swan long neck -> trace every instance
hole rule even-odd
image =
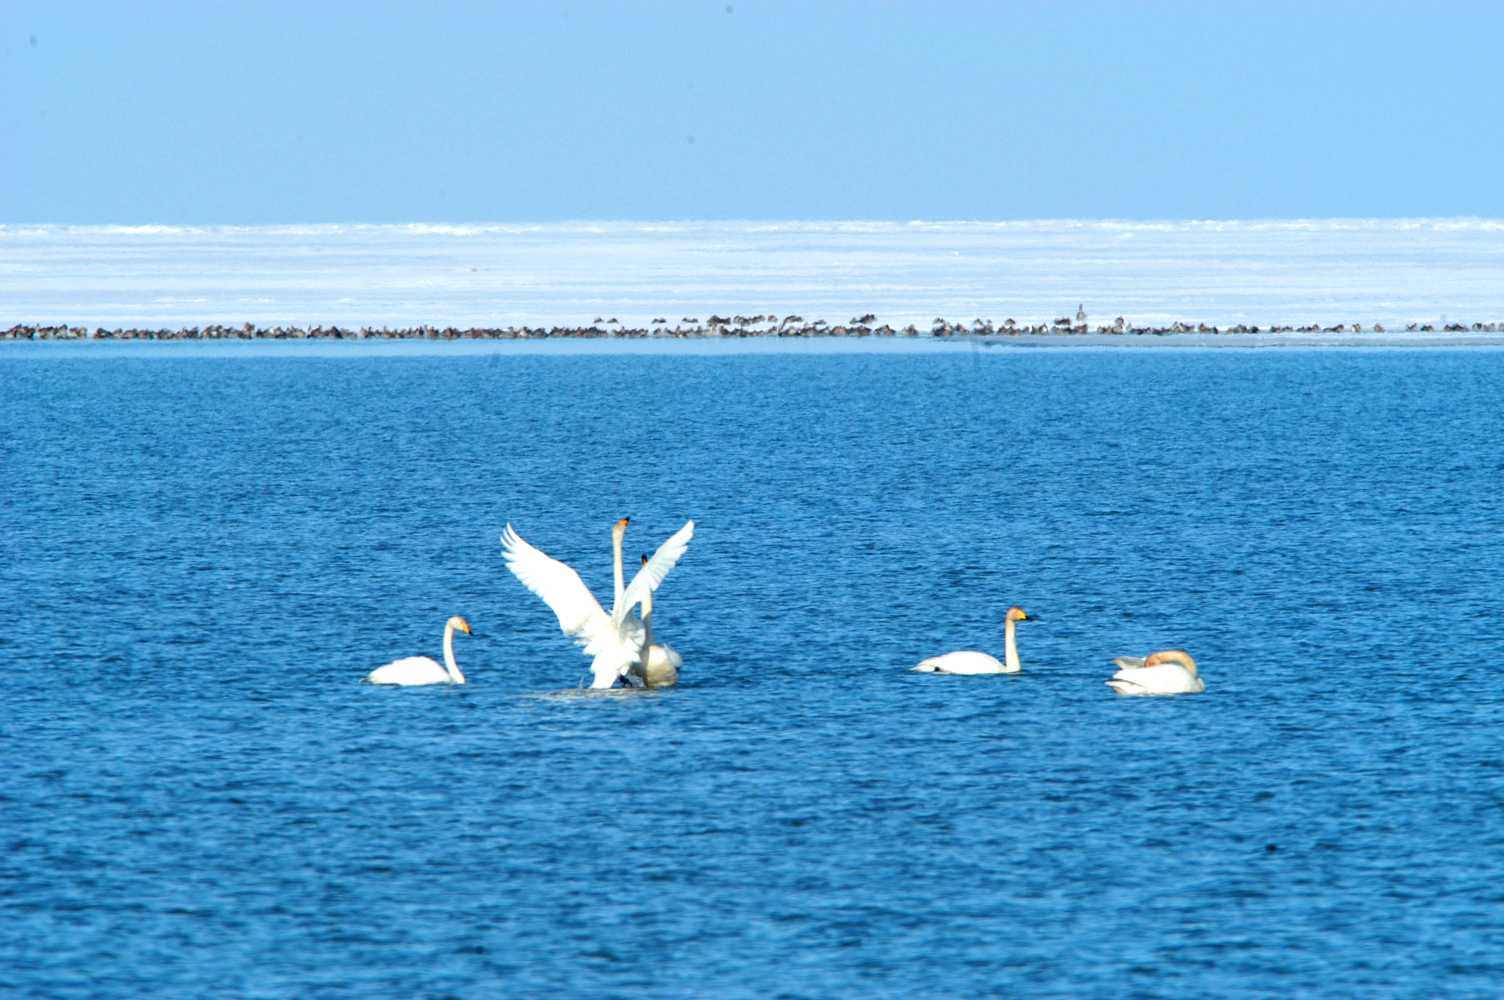
[[[622,549],[623,545],[623,530],[618,527],[613,529],[614,593],[612,610],[613,614],[621,607],[625,592]]]
[[[1016,672],[1022,670],[1016,644],[1016,622],[1010,617],[1005,624],[1005,667],[1010,672]]]
[[[643,641],[641,653],[642,667],[646,671],[649,653],[653,644],[651,625],[652,611],[652,597],[650,592],[641,603],[641,616],[643,624]]]
[[[453,625],[446,625],[444,634],[443,647],[445,666],[451,681],[456,684],[465,684],[465,679],[456,662],[453,647],[453,641],[455,629]]]

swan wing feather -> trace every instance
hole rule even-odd
[[[368,674],[367,681],[374,684],[444,683],[450,680],[445,668],[433,659],[423,656],[413,656],[397,660],[377,668]]]
[[[1204,683],[1177,663],[1164,663],[1149,667],[1127,668],[1118,671],[1108,683],[1121,694],[1169,694],[1198,693],[1204,690]]]
[[[636,662],[629,650],[608,648],[596,653],[591,663],[592,689],[605,689],[613,687],[618,679],[626,678],[632,665]]]
[[[648,562],[633,577],[627,588],[622,603],[614,609],[613,618],[618,624],[625,619],[628,609],[640,603],[644,597],[655,591],[686,551],[694,532],[694,522],[691,518],[681,529],[660,545]]]
[[[432,668],[443,671],[443,666],[432,658],[424,656],[412,656],[399,659],[384,665],[378,669],[396,668],[409,670],[414,669]]]
[[[546,603],[556,616],[561,630],[582,646],[587,654],[595,655],[616,636],[618,630],[576,572],[566,564],[547,555],[524,540],[508,522],[500,538],[508,568],[523,585]]]
[[[1004,665],[991,655],[975,651],[959,651],[928,658],[912,668],[912,671],[959,674],[984,674],[1005,672]]]

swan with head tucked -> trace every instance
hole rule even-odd
[[[628,610],[654,591],[685,552],[694,532],[692,519],[660,546],[635,576],[609,614],[603,609],[574,569],[529,544],[508,523],[501,537],[504,555],[508,568],[524,586],[544,601],[554,613],[563,632],[573,638],[591,658],[592,688],[608,688],[629,676],[630,668],[639,661],[643,645],[641,626],[629,619]]]
[[[1138,696],[1200,693],[1205,690],[1204,681],[1200,678],[1195,660],[1185,650],[1158,650],[1145,657],[1118,657],[1113,661],[1120,669],[1106,683],[1121,695]]]
[[[1016,623],[1035,620],[1020,607],[1014,606],[1008,609],[1005,619],[1005,661],[1001,662],[991,655],[976,651],[959,651],[925,659],[911,669],[914,671],[970,675],[1020,672],[1021,668],[1016,641]]]
[[[682,658],[672,647],[665,644],[654,643],[652,631],[653,595],[649,591],[641,601],[641,618],[643,630],[642,649],[638,664],[631,668],[632,673],[637,675],[643,686],[650,688],[672,687],[677,684]],[[641,558],[643,567],[648,566],[648,557],[644,554]]]
[[[365,679],[370,683],[377,684],[411,686],[449,683],[464,684],[465,678],[454,659],[453,638],[456,630],[472,635],[472,628],[463,616],[455,615],[447,620],[443,636],[444,665],[440,664],[429,657],[417,656],[400,659],[382,666],[370,672]]]

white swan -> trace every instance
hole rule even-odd
[[[641,618],[643,629],[642,648],[639,663],[631,668],[645,687],[654,688],[672,687],[677,684],[679,671],[682,666],[682,657],[670,645],[654,643],[652,633],[653,596],[650,591],[641,601]],[[644,554],[641,558],[644,568],[648,563],[648,557]]]
[[[1016,606],[1009,608],[1005,620],[1005,662],[1000,662],[992,656],[978,651],[958,651],[926,659],[914,667],[913,671],[971,675],[1020,672],[1021,666],[1017,650],[1015,629],[1017,622],[1036,620],[1021,608]]]
[[[428,657],[417,656],[400,659],[382,666],[370,672],[365,679],[370,683],[377,684],[412,686],[447,683],[464,684],[466,680],[455,660],[453,649],[453,638],[456,630],[471,634],[471,627],[465,618],[455,614],[446,621],[443,638],[444,666]]]
[[[609,613],[615,617],[616,609],[623,606],[625,592],[622,549],[625,531],[630,524],[630,516],[623,516],[612,527],[613,567],[614,576],[613,585],[613,603]]]
[[[592,659],[592,688],[607,688],[628,675],[630,667],[640,659],[642,634],[627,617],[627,610],[653,592],[685,552],[693,535],[694,523],[691,519],[662,545],[635,576],[610,614],[603,610],[575,570],[528,544],[509,523],[500,537],[508,567],[521,583],[547,604],[557,617],[561,630],[575,640]]]
[[[634,606],[626,601],[623,571],[623,540],[625,532],[631,522],[630,516],[623,516],[612,527],[613,566],[613,603],[607,613],[614,619],[621,619],[632,642],[640,645],[643,623]],[[640,672],[635,671],[627,678],[631,682],[640,686]]]
[[[1204,681],[1200,678],[1195,660],[1183,650],[1160,650],[1143,657],[1118,657],[1113,662],[1120,668],[1107,683],[1120,695],[1143,696],[1200,693],[1205,690]]]

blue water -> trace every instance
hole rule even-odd
[[[0,349],[0,685],[0,993],[41,997],[230,996],[1496,996],[1504,974],[1504,762],[1499,743],[1504,549],[1504,350],[1082,349],[743,355],[327,352],[59,351]],[[496,537],[505,521],[609,595],[609,524],[630,513],[629,552],[647,551],[693,516],[695,543],[659,593],[654,625],[686,657],[683,685],[667,692],[590,697],[575,691],[587,664],[501,563]],[[1111,656],[1176,645],[1197,655],[1208,690],[1196,698],[1118,699],[1104,684]],[[467,687],[397,690],[360,684],[366,670],[403,654],[437,655],[444,617],[455,612],[476,626],[456,643]],[[906,672],[920,657],[960,647],[1000,652],[1002,612],[1016,602],[1041,619],[1020,627],[1022,675],[955,679]]]

